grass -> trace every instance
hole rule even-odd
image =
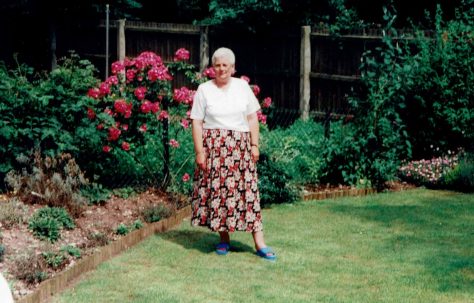
[[[233,234],[233,252],[226,256],[218,256],[213,251],[213,246],[218,240],[217,235],[200,228],[192,228],[186,220],[178,229],[151,237],[125,253],[99,266],[97,270],[88,274],[73,288],[54,298],[53,302],[243,302],[438,302],[474,302],[474,195],[443,191],[414,190],[398,193],[387,193],[371,196],[280,205],[264,211],[266,240],[278,252],[278,262],[272,263],[258,258],[254,253],[251,235],[244,233]]]

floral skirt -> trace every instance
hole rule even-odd
[[[191,224],[195,226],[206,226],[215,231],[225,231],[229,232],[238,231],[254,232],[263,230],[259,195],[256,163],[251,158],[250,133],[220,129],[203,129],[203,145],[206,158],[206,169],[202,170],[197,167],[194,176],[194,181],[192,197],[192,215]]]

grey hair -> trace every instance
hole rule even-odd
[[[235,63],[235,56],[232,50],[228,48],[222,47],[220,48],[219,48],[213,53],[212,58],[212,64],[214,64],[218,57],[219,58],[224,58],[229,60],[230,62],[230,64],[234,65]]]

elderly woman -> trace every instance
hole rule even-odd
[[[193,139],[197,166],[194,179],[194,185],[192,197],[192,225],[199,226],[206,226],[213,231],[219,232],[220,242],[216,247],[216,254],[225,255],[230,251],[230,232],[239,231],[244,231],[252,233],[257,255],[268,260],[276,260],[276,254],[265,244],[263,232],[262,217],[259,196],[256,163],[259,157],[259,127],[257,112],[260,108],[259,104],[250,87],[246,81],[231,76],[235,73],[235,55],[229,48],[218,48],[212,56],[212,62],[215,72],[215,78],[200,85],[195,95],[191,114]]]

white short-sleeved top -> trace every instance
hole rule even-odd
[[[260,109],[259,103],[252,90],[246,81],[241,79],[232,77],[228,86],[225,90],[217,87],[213,80],[207,81],[199,86],[193,100],[193,104],[190,117],[197,120],[203,120],[203,128],[208,129],[225,129],[245,132],[249,132],[249,127],[247,115],[254,113]]]

